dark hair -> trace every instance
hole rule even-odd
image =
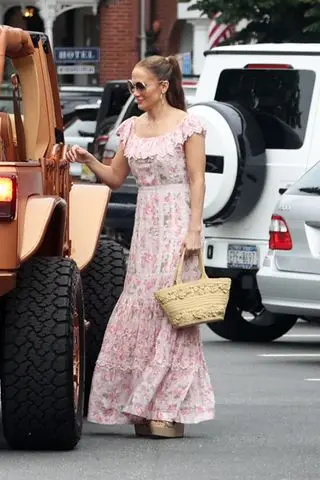
[[[162,56],[154,55],[143,59],[136,65],[147,69],[160,81],[169,81],[169,86],[166,95],[168,103],[173,107],[186,111],[186,105],[184,91],[182,85],[182,72],[178,61],[175,56],[164,57]]]

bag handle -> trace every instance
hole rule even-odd
[[[182,280],[182,276],[184,264],[185,259],[186,249],[184,248],[180,257],[176,272],[174,283],[179,284],[183,283]],[[201,276],[201,280],[204,280],[208,278],[206,273],[205,270],[203,259],[203,253],[201,249],[200,248],[197,252],[197,256],[199,261],[200,272]]]

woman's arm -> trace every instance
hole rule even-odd
[[[205,140],[203,135],[198,134],[194,134],[185,142],[185,149],[187,168],[189,179],[191,199],[191,216],[189,230],[200,232],[202,227],[203,209],[205,190],[205,166],[206,162],[205,151]]]
[[[183,246],[189,254],[193,253],[201,248],[201,236],[204,198],[205,192],[205,166],[206,162],[205,151],[205,140],[203,135],[197,134],[193,134],[185,143],[185,147],[186,161],[190,187],[191,209],[191,214],[187,236],[184,242]]]
[[[111,166],[104,165],[101,163],[92,155],[86,150],[76,145],[69,150],[66,155],[66,159],[71,162],[77,162],[86,164],[91,171],[104,183],[114,190],[120,187],[128,175],[130,170],[127,159],[124,154],[124,148],[122,142],[113,160]]]

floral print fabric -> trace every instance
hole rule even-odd
[[[93,377],[89,406],[88,420],[95,423],[108,424],[137,423],[143,419],[174,421],[185,423],[196,423],[214,418],[214,396],[204,358],[199,327],[176,330],[171,326],[154,298],[154,291],[173,284],[181,246],[187,232],[190,216],[190,194],[184,150],[184,142],[195,133],[205,135],[205,130],[198,118],[188,113],[182,122],[172,131],[157,137],[137,137],[134,128],[135,117],[126,120],[118,130],[130,167],[139,187],[135,224],[124,289],[109,321]],[[199,268],[196,256],[186,260],[184,280],[199,279]]]

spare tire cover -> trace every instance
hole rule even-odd
[[[239,200],[246,168],[256,156],[265,156],[265,147],[262,133],[252,115],[245,111],[239,106],[218,102],[194,104],[187,110],[191,113],[197,115],[207,129],[206,142],[206,190],[203,217],[205,224],[218,224],[227,219],[234,211]],[[265,160],[259,159],[259,164],[265,164]]]

